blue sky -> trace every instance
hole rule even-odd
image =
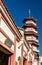
[[[17,26],[22,27],[23,25],[22,21],[24,21],[22,20],[28,16],[28,11],[30,8],[31,13],[31,17],[32,16],[37,19],[37,23],[36,21],[37,24],[39,36],[38,40],[39,40],[40,47],[39,48],[41,56],[42,54],[42,0],[3,0],[4,3],[8,9],[8,10],[15,22]]]

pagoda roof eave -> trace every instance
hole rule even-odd
[[[32,20],[32,21],[36,22],[36,19],[32,17],[28,17],[24,19],[23,22],[23,23],[28,20]]]

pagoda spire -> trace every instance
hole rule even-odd
[[[30,8],[28,12],[28,16],[30,19]]]

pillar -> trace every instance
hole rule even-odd
[[[8,65],[11,65],[11,57],[9,55],[8,61]]]
[[[11,56],[11,65],[15,65],[16,61],[15,63],[16,59],[16,35],[13,36],[15,36],[14,39],[14,52]]]

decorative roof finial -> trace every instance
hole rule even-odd
[[[29,8],[28,16],[30,19],[30,10]]]

